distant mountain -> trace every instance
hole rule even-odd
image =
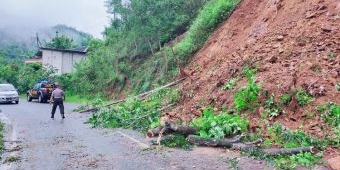
[[[89,34],[81,31],[76,30],[75,28],[69,27],[65,25],[57,25],[50,28],[46,28],[42,29],[38,32],[38,36],[39,36],[41,42],[44,44],[50,41],[51,41],[52,38],[56,36],[56,32],[58,32],[58,35],[65,35],[73,39],[73,43],[78,47],[85,46],[87,45],[89,39],[93,38],[92,35]]]
[[[73,39],[73,42],[77,47],[86,46],[88,42],[92,37],[90,34],[83,32],[71,27],[64,25],[56,25],[56,26],[45,28],[32,29],[28,28],[27,29],[23,28],[0,28],[0,51],[4,51],[9,59],[22,59],[28,57],[32,57],[36,53],[38,48],[37,45],[37,40],[36,33],[38,36],[40,41],[43,45],[48,42],[54,37],[56,36],[56,32],[58,32],[58,35],[65,35]]]

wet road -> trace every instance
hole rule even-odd
[[[0,165],[0,169],[37,170],[43,169],[56,170],[81,169],[82,170],[90,169],[117,170],[141,170],[184,169],[208,169],[227,169],[231,166],[228,158],[240,157],[238,153],[229,152],[224,149],[195,148],[191,151],[186,151],[178,149],[161,148],[149,147],[149,141],[141,134],[134,131],[119,129],[94,129],[89,125],[84,123],[90,115],[88,114],[73,113],[72,110],[77,106],[74,104],[65,104],[66,119],[62,121],[58,108],[54,120],[50,119],[51,105],[32,102],[21,101],[18,105],[1,104],[0,107],[3,113],[0,113],[1,121],[7,123],[6,144],[6,148],[12,150],[5,152],[4,157],[16,157],[21,160],[11,163],[4,163]],[[236,165],[243,169],[261,169],[265,168],[264,162],[254,160],[247,158],[241,158]]]

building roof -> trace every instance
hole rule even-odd
[[[87,52],[87,48],[70,49],[56,49],[52,48],[40,47],[41,50],[57,51],[64,52],[75,53],[86,54]]]

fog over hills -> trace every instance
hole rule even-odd
[[[73,39],[73,41],[76,46],[80,46],[85,45],[84,43],[90,38],[92,38],[92,35],[75,29],[76,28],[69,27],[65,25],[55,25],[57,26],[50,27],[36,28],[32,27],[28,28],[20,27],[4,27],[0,28],[0,50],[5,51],[8,57],[13,58],[21,58],[33,55],[38,48],[37,45],[37,39],[36,35],[38,35],[40,41],[43,45],[47,42],[49,42],[52,38],[56,36],[56,32],[58,31],[58,35],[65,35]]]

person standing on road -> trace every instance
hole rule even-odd
[[[53,100],[52,112],[51,113],[51,118],[54,119],[54,116],[57,106],[59,106],[60,113],[62,117],[63,120],[65,118],[64,113],[64,108],[63,101],[64,95],[65,95],[63,90],[60,88],[60,84],[59,83],[55,83],[55,88],[52,93],[51,95],[50,102],[50,104]]]

